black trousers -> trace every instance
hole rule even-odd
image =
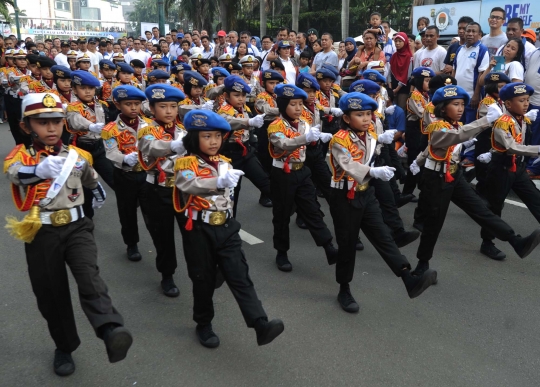
[[[217,267],[221,270],[224,278],[239,306],[247,326],[252,328],[258,318],[267,317],[250,278],[248,265],[243,251],[241,247],[242,243],[239,233],[240,223],[231,217],[223,226],[212,226],[201,221],[194,221],[192,230],[183,232],[183,245],[189,276],[192,281],[194,302],[193,313],[193,319],[197,324],[206,325],[212,322],[214,315],[213,297]]]
[[[379,204],[384,222],[390,229],[393,235],[396,235],[404,231],[404,226],[395,201],[394,191],[393,193],[390,183],[379,179],[371,179],[370,184],[375,190],[375,196]]]
[[[166,276],[173,275],[177,266],[174,225],[175,219],[183,233],[182,216],[174,210],[173,203],[173,188],[164,187],[146,182],[142,188],[139,199],[142,212],[147,215],[147,226],[154,244],[156,251],[156,268],[162,275]]]
[[[477,181],[476,190],[480,195],[484,196],[485,190],[485,180],[487,175],[489,164],[482,163],[476,158],[482,154],[490,151],[491,147],[491,139],[492,129],[490,128],[476,136],[477,141],[475,143],[474,158],[475,174]]]
[[[257,156],[263,169],[269,176],[272,168],[272,163],[273,159],[270,155],[268,145],[269,147],[269,142],[267,130],[270,122],[265,121],[264,125],[260,128],[256,129],[257,141]]]
[[[326,200],[328,201],[331,195],[332,188],[330,187],[332,176],[332,174],[326,161],[326,153],[323,153],[322,143],[318,141],[315,145],[308,145],[306,148],[306,158],[304,164],[311,170],[311,179],[315,185],[322,193]]]
[[[485,181],[485,187],[484,196],[487,200],[492,212],[500,218],[504,205],[504,201],[511,190],[513,190],[528,208],[537,221],[540,222],[540,192],[536,187],[529,177],[526,170],[526,163],[522,162],[517,168],[516,172],[509,172],[509,166],[506,166],[501,158],[494,157],[489,165],[488,172]],[[488,229],[482,228],[481,233],[482,239],[487,240],[493,240],[494,236]]]
[[[427,139],[427,135],[422,135],[420,128],[420,121],[407,121],[407,125],[405,133],[406,137],[407,153],[407,157],[408,165],[410,166],[420,153],[424,151],[428,144]],[[403,189],[403,194],[412,194],[417,185],[418,185],[421,178],[421,173],[414,175],[408,168]]]
[[[31,138],[27,135],[21,130],[19,124],[21,119],[22,111],[21,113],[22,100],[19,98],[15,98],[8,94],[5,94],[5,106],[10,130],[16,144],[16,145],[23,144],[27,147],[31,144]]]
[[[455,204],[474,220],[478,224],[492,233],[500,240],[507,241],[515,234],[512,228],[490,210],[465,179],[461,168],[455,173],[453,182],[449,183],[445,182],[444,174],[425,168],[422,178],[422,195],[418,200],[426,202],[418,204],[427,211],[425,215],[424,230],[421,236],[420,243],[417,253],[418,260],[428,260],[432,258],[435,246],[446,216],[450,202]]]
[[[137,172],[126,172],[118,168],[114,168],[114,173],[113,173],[117,206],[121,228],[121,234],[125,245],[130,246],[136,245],[139,241],[139,236],[137,220],[137,207],[139,207],[139,201],[143,198],[147,175],[145,171]],[[147,229],[149,229],[148,221],[148,217],[144,210],[147,208],[141,205],[141,210]]]
[[[50,334],[58,349],[65,352],[72,352],[81,344],[78,336],[72,306],[66,264],[68,265],[77,284],[80,304],[90,323],[98,336],[98,328],[105,324],[112,323],[123,325],[123,318],[113,306],[106,285],[99,274],[99,268],[97,264],[97,249],[93,234],[94,224],[86,217],[59,228],[44,224],[31,244],[25,244],[25,249],[30,279],[40,312],[47,322]]]
[[[403,268],[411,268],[408,260],[401,254],[392,237],[389,229],[385,224],[375,194],[375,190],[372,186],[363,192],[356,192],[353,200],[347,199],[347,186],[345,189],[332,189],[332,202],[330,209],[334,220],[336,240],[338,245],[338,260],[336,266],[336,281],[340,284],[346,284],[351,282],[354,274],[356,251],[355,247],[360,229],[362,230],[370,242],[375,248],[396,276],[400,276]]]
[[[316,199],[316,191],[311,178],[311,172],[309,168],[304,166],[302,169],[288,173],[277,167],[273,167],[271,174],[271,196],[273,204],[273,216],[274,234],[273,238],[274,248],[278,251],[287,252],[290,247],[290,241],[289,228],[290,218],[296,205],[296,212],[301,216],[308,228],[317,246],[323,246],[332,241],[332,236],[323,220],[322,213]]]

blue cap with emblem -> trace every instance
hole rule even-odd
[[[179,60],[173,60],[171,63],[171,73],[173,73],[173,74],[185,71],[191,71],[192,69],[192,67],[188,64]]]
[[[347,94],[340,98],[339,104],[339,108],[344,112],[354,111],[377,110],[378,106],[377,102],[370,97],[365,94],[358,92],[352,92]]]
[[[316,91],[320,90],[320,87],[317,81],[311,74],[307,73],[300,73],[297,78],[296,81],[296,86],[300,88],[308,88],[315,89]]]
[[[124,62],[120,62],[116,63],[118,71],[119,72],[123,72],[132,74],[134,73],[134,69],[128,64]]]
[[[99,65],[100,69],[110,69],[115,70],[117,66],[113,62],[109,60],[104,59],[99,61]]]
[[[298,87],[294,85],[288,84],[279,84],[275,86],[274,92],[278,98],[293,99],[301,99],[305,100],[308,97],[306,92]]]
[[[349,89],[350,92],[359,92],[368,95],[373,95],[379,93],[380,89],[379,85],[373,81],[367,79],[364,79],[353,82],[350,86]]]
[[[215,67],[211,69],[212,74],[214,78],[222,77],[226,77],[230,76],[230,73],[225,69],[221,67]]]
[[[326,78],[329,78],[335,81],[337,77],[335,73],[332,71],[326,68],[320,67],[316,72],[316,79],[319,80]]]
[[[498,72],[489,72],[484,79],[485,83],[485,84],[489,84],[496,83],[496,84],[501,83],[511,83],[511,81],[509,77],[504,73]]]
[[[58,80],[59,79],[71,79],[71,70],[67,67],[59,65],[54,65],[56,66],[52,66],[50,70],[53,74],[54,81]]]
[[[417,67],[412,71],[411,76],[416,77],[434,77],[435,75],[434,71],[430,68],[426,67]]]
[[[163,102],[179,102],[186,98],[185,97],[184,93],[177,88],[167,84],[156,84],[148,86],[145,90],[145,94],[148,99],[150,103]]]
[[[154,82],[157,80],[165,80],[169,79],[170,75],[165,71],[161,70],[154,70],[147,74],[148,81],[153,82]]]
[[[136,87],[128,85],[121,85],[113,89],[112,94],[114,100],[118,102],[126,100],[139,100],[141,101],[146,100],[146,94]]]
[[[195,109],[196,110],[191,110],[184,116],[183,123],[184,126],[187,131],[205,131],[218,130],[228,132],[232,129],[230,125],[221,115],[209,110],[205,110]]]
[[[462,87],[455,85],[449,85],[438,89],[434,94],[432,100],[433,105],[437,105],[442,102],[454,99],[464,99],[465,105],[468,105],[470,98],[468,94]]]
[[[362,74],[363,79],[370,80],[374,82],[378,82],[385,83],[386,81],[385,77],[379,72],[375,70],[365,70]]]
[[[286,40],[280,40],[278,44],[278,48],[288,48],[292,46],[290,45],[292,45],[290,41]]]
[[[516,82],[512,83],[509,83],[500,89],[499,94],[499,98],[504,101],[511,99],[515,97],[520,97],[526,95],[531,95],[534,93],[534,89],[530,86],[524,83],[520,82]]]
[[[225,77],[224,84],[224,89],[229,92],[235,91],[238,92],[244,92],[250,94],[251,90],[250,86],[240,77],[236,75],[233,75],[226,78]]]
[[[191,71],[185,71],[184,74],[184,83],[185,85],[190,84],[192,87],[195,86],[203,87],[207,85],[208,82],[197,72]]]
[[[325,64],[322,64],[321,68],[323,68],[331,71],[335,74],[336,78],[336,80],[339,75],[339,71],[332,65],[327,63],[323,63]]]
[[[84,85],[89,86],[100,87],[100,83],[98,79],[93,75],[87,71],[81,70],[76,70],[71,72],[71,76],[72,82],[76,85]]]
[[[283,76],[278,72],[274,70],[266,70],[262,72],[261,82],[262,80],[262,82],[270,80],[278,80],[279,82],[283,82],[284,80]]]
[[[162,59],[153,59],[151,63],[153,67],[165,66],[169,66],[169,63],[166,61]]]

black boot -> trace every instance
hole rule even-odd
[[[72,357],[70,353],[64,352],[60,350],[56,349],[55,352],[53,367],[54,365],[54,372],[59,376],[68,376],[74,373],[75,369],[75,364]]]
[[[256,320],[254,328],[256,332],[257,342],[259,346],[265,345],[271,342],[284,331],[284,325],[281,319],[274,319],[268,322],[267,318],[260,318]]]
[[[107,324],[100,328],[101,336],[105,344],[110,363],[115,363],[122,360],[126,357],[128,351],[132,344],[133,340],[132,336],[128,329],[122,326],[118,326],[113,324]]]
[[[350,292],[350,288],[349,284],[341,284],[339,293],[337,298],[339,303],[343,310],[349,313],[357,313],[359,310],[359,306]]]
[[[396,204],[398,208],[399,208],[407,204],[413,200],[414,199],[414,195],[410,194],[405,194],[404,196],[402,193],[396,201]]]
[[[267,197],[262,194],[260,195],[259,204],[262,206],[266,208],[269,208],[273,206],[273,203],[271,199]]]
[[[218,336],[214,333],[211,324],[206,325],[202,325],[198,324],[196,328],[196,333],[198,338],[201,345],[208,348],[216,348],[220,345],[220,341]]]
[[[170,276],[163,276],[161,283],[161,286],[164,294],[168,297],[177,297],[181,294],[178,288],[175,284],[172,275]]]
[[[292,265],[288,259],[287,252],[279,252],[279,250],[276,256],[276,262],[277,266],[280,271],[288,272],[292,271]]]
[[[417,297],[421,294],[430,286],[436,281],[437,276],[437,272],[431,269],[427,269],[421,276],[413,276],[410,270],[404,270],[401,277],[407,290],[408,294],[411,299]]]
[[[416,220],[413,224],[413,227],[418,230],[418,231],[422,233],[423,232],[424,224],[420,222],[416,222]]]
[[[358,237],[355,247],[356,251],[362,251],[364,250],[364,246],[360,238],[361,237]]]
[[[429,270],[429,261],[419,260],[417,265],[415,269],[411,273],[413,276],[422,277],[427,270]],[[434,280],[433,285],[437,284],[438,282],[437,276],[436,275]]]
[[[323,246],[324,249],[326,254],[327,260],[329,265],[333,265],[336,264],[338,255],[338,249],[335,248],[331,242]]]
[[[138,247],[135,243],[135,245],[129,246],[127,248],[127,255],[129,260],[134,262],[139,261],[142,259],[142,255],[140,253],[138,249]]]
[[[420,237],[420,232],[416,231],[407,231],[403,230],[394,236],[394,240],[396,244],[399,248],[403,247],[411,243]]]
[[[307,229],[308,228],[303,219],[298,215],[297,214],[296,220],[296,224],[299,228],[303,229]]]
[[[506,254],[500,250],[494,245],[492,241],[488,240],[484,240],[481,245],[481,247],[480,252],[490,258],[494,260],[496,260],[500,261],[505,259],[506,258]]]
[[[519,235],[515,236],[509,241],[512,246],[517,254],[522,258],[524,258],[528,256],[540,242],[540,229],[538,229],[528,236],[524,238]]]

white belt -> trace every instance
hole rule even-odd
[[[426,168],[437,172],[441,171],[446,174],[447,168],[446,162],[438,162],[434,160],[427,158],[425,162],[425,166]],[[450,167],[450,173],[453,173],[452,174],[456,172],[458,168],[458,164],[451,164]]]
[[[337,182],[332,179],[330,184],[331,188],[339,189],[343,189],[346,179],[343,179]],[[351,180],[347,180],[347,188],[349,191],[352,187],[354,183],[355,182]]]
[[[283,169],[285,164],[284,162],[276,159],[273,159],[273,163],[272,164],[273,166],[278,168]],[[291,170],[296,170],[296,166],[295,168],[294,165],[302,164],[303,166],[303,162],[296,162],[294,163],[288,163],[290,171]]]
[[[42,224],[52,224],[56,226],[59,226],[74,222],[84,217],[84,213],[81,207],[75,207],[68,210],[48,211],[44,211],[40,212],[40,219]],[[53,219],[50,219],[52,215]],[[79,213],[81,214],[79,217]]]
[[[214,225],[220,225],[224,223],[228,218],[232,218],[233,214],[232,209],[226,209],[228,210],[221,211],[201,210],[203,211],[192,210],[191,219],[195,220],[199,219],[206,223]],[[219,219],[217,224],[213,215],[219,213],[223,213],[226,215],[225,219]],[[189,212],[187,209],[184,216],[189,217]]]
[[[165,181],[161,183],[157,182],[159,186],[168,187],[170,188],[174,186],[174,176],[170,176],[166,177]],[[151,184],[155,185],[157,180],[158,176],[155,175],[147,174],[146,179],[147,182]]]

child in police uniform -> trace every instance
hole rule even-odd
[[[220,269],[241,310],[247,326],[255,329],[258,345],[268,344],[284,331],[284,326],[282,320],[276,319],[269,322],[248,273],[248,266],[241,245],[241,239],[239,235],[240,225],[232,216],[232,190],[238,182],[243,172],[232,168],[230,160],[219,153],[224,141],[223,136],[231,130],[230,126],[224,118],[209,110],[192,110],[185,115],[184,124],[188,133],[183,139],[188,155],[175,161],[175,178],[174,203],[175,209],[184,217],[186,230],[183,234],[183,244],[189,275],[193,283],[193,319],[197,324],[196,333],[201,345],[211,348],[219,347],[220,342],[212,327],[214,312],[212,297],[215,285],[217,271],[216,266]]]
[[[59,97],[62,103],[64,109],[66,109],[68,104],[77,100],[72,92],[71,81],[71,70],[64,66],[56,65],[51,68],[56,89],[51,91]],[[64,144],[68,144],[70,141],[71,133],[67,130],[67,126],[65,124],[61,139]]]
[[[105,195],[99,183],[97,174],[92,167],[92,155],[81,149],[64,145],[60,139],[65,115],[60,99],[55,95],[47,93],[33,93],[24,97],[22,105],[23,113],[21,128],[32,137],[32,143],[28,149],[23,145],[17,146],[5,159],[4,170],[12,184],[13,199],[18,211],[31,211],[21,222],[9,216],[7,228],[13,236],[25,242],[25,249],[30,279],[40,312],[47,321],[50,334],[55,343],[54,372],[61,377],[74,373],[75,366],[71,353],[76,350],[80,343],[75,324],[67,273],[65,265],[69,266],[77,284],[81,306],[98,337],[104,340],[110,362],[116,362],[125,358],[132,341],[131,333],[123,327],[123,318],[113,306],[105,284],[99,274],[97,263],[97,250],[93,235],[94,223],[83,213],[82,206],[84,201],[83,186],[93,191],[97,200],[104,202]]]

